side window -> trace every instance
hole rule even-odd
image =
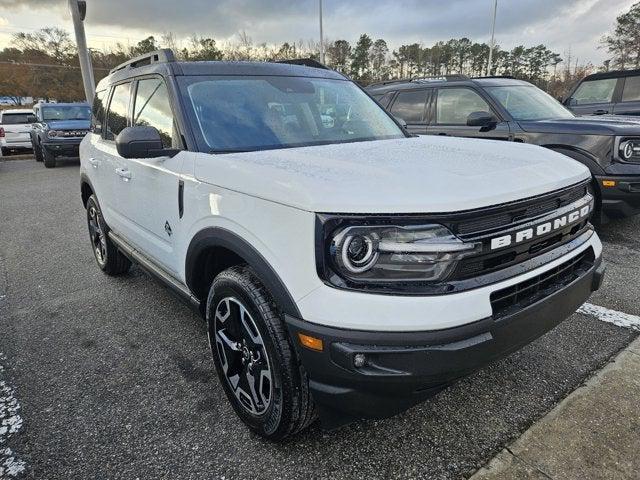
[[[627,77],[625,80],[624,90],[623,91],[622,102],[633,102],[640,101],[640,76],[636,76],[634,77]]]
[[[443,125],[466,125],[468,116],[472,113],[481,111],[492,112],[491,108],[483,98],[476,92],[468,88],[445,88],[439,90],[437,95],[436,118],[436,123]]]
[[[154,127],[159,131],[163,144],[164,148],[171,148],[178,143],[177,138],[174,120],[169,100],[167,88],[163,80],[156,78],[139,80],[138,84],[135,102],[133,122],[133,126],[149,126]]]
[[[395,91],[391,91],[393,92],[388,92],[384,94],[384,95],[379,102],[380,102],[383,107],[388,108],[389,105],[395,93]]]
[[[577,105],[597,103],[611,103],[618,80],[617,78],[596,80],[583,82],[574,93],[572,97],[572,104]]]
[[[106,89],[102,91],[98,92],[97,91],[95,96],[92,109],[91,124],[91,131],[97,134],[101,134],[102,132],[105,116],[105,109],[104,102],[106,93]]]
[[[125,128],[127,127],[128,121],[128,110],[130,98],[130,83],[127,83],[118,85],[114,88],[107,117],[107,129],[105,138],[109,140],[114,140],[117,135]]]
[[[398,95],[391,109],[391,113],[395,116],[402,119],[408,123],[419,123],[423,121],[424,117],[425,107],[429,91],[427,90],[413,90],[409,91],[401,91]]]

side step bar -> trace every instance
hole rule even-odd
[[[122,253],[161,283],[188,305],[200,313],[202,313],[201,308],[201,303],[190,291],[185,285],[171,275],[142,253],[136,249],[112,231],[108,232],[109,237]]]

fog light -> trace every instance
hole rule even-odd
[[[354,366],[358,368],[364,367],[366,364],[366,357],[364,354],[360,353],[354,356]]]

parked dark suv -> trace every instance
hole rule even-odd
[[[631,70],[629,71],[618,71],[594,74],[586,77],[576,85],[563,102],[566,106],[578,115],[604,115],[609,114],[633,116],[640,116],[640,70]]]
[[[578,117],[550,96],[528,82],[502,77],[472,79],[464,76],[442,77],[385,82],[367,87],[368,92],[395,116],[405,122],[410,133],[421,135],[457,136],[528,143],[544,146],[578,160],[589,168],[593,176],[593,188],[599,201],[599,221],[607,221],[609,217],[629,216],[640,212],[640,121],[631,118],[615,117]]]

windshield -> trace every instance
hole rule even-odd
[[[398,138],[404,137],[403,132],[385,111],[350,81],[300,77],[266,76],[238,77],[214,76],[208,77],[190,77],[179,79],[195,113],[200,132],[208,150],[218,153],[261,150],[314,145]]]
[[[536,120],[566,118],[573,118],[575,115],[568,110],[552,97],[538,88],[532,85],[519,85],[515,86],[509,86],[487,87],[486,89],[509,113],[516,120]]]
[[[29,113],[4,113],[2,116],[2,124],[7,125],[12,125],[29,124],[35,122],[35,118],[33,114]]]
[[[42,107],[43,121],[73,120],[90,120],[91,112],[89,107],[85,105],[79,105],[77,106],[52,106]]]

